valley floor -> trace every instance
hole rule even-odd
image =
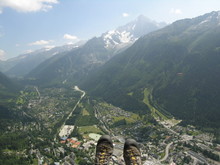
[[[19,161],[25,164],[49,164],[53,163],[58,164],[71,164],[72,161],[78,164],[93,164],[96,143],[100,136],[104,134],[110,134],[115,145],[113,158],[111,164],[124,164],[123,156],[123,145],[126,138],[133,138],[141,144],[142,159],[145,165],[156,164],[219,164],[219,151],[220,145],[212,142],[214,138],[212,134],[204,133],[191,126],[184,127],[180,126],[178,121],[173,118],[164,117],[150,104],[152,113],[140,114],[129,112],[102,101],[91,98],[83,91],[76,87],[72,89],[62,88],[48,88],[42,90],[36,87],[29,86],[22,92],[17,100],[16,110],[21,116],[23,121],[8,125],[4,135],[0,135],[1,152],[3,154],[0,160],[7,157],[15,162],[14,164],[19,164]],[[23,145],[14,147],[11,143],[12,139]],[[149,105],[148,96],[144,101]],[[6,139],[5,143],[2,142]]]

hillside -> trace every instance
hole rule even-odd
[[[64,54],[69,51],[77,47],[82,43],[77,43],[75,44],[67,45],[51,48],[43,48],[29,53],[23,54],[13,58],[9,59],[6,61],[4,61],[0,62],[0,70],[7,75],[11,77],[23,77],[40,64],[46,60],[58,54]]]
[[[78,83],[82,81],[88,74],[96,69],[102,65],[111,58],[119,52],[124,50],[131,45],[141,36],[165,26],[165,24],[161,23],[157,23],[148,19],[143,16],[140,16],[135,20],[129,23],[114,30],[112,30],[102,34],[100,37],[95,37],[91,39],[86,43],[82,46],[77,49],[70,51],[63,56],[57,55],[48,60],[41,64],[33,70],[28,74],[27,78],[35,79],[38,84],[44,85],[48,85],[66,83]]]
[[[11,100],[14,99],[18,94],[18,92],[19,86],[16,84],[10,79],[4,75],[4,74],[0,72],[0,124],[0,133],[2,129],[6,129],[5,128],[6,123],[8,123],[8,119],[12,119],[13,115],[13,111],[11,109],[12,105],[14,105],[13,101]]]
[[[4,103],[4,99],[7,99],[13,96],[14,96],[14,94],[18,91],[19,87],[18,85],[2,73],[0,71],[0,104],[3,103]]]
[[[189,123],[209,127],[219,127],[220,123],[219,117],[220,115],[220,93],[219,83],[220,79],[219,73],[220,33],[220,12],[212,12],[196,18],[180,20],[160,30],[151,33],[141,38],[137,41],[129,48],[111,60],[99,70],[88,78],[81,86],[95,96],[101,97],[110,102],[116,105],[127,106],[133,100],[143,101],[143,92],[147,87],[153,96],[152,103],[161,109],[169,112],[178,118],[183,119]]]

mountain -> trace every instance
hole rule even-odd
[[[19,85],[18,85],[10,79],[7,76],[0,72],[0,105],[4,105],[7,104],[7,100],[10,99],[15,96],[19,89]]]
[[[77,83],[79,82],[88,75],[88,73],[94,70],[102,65],[116,54],[121,51],[125,50],[129,46],[142,35],[157,29],[164,25],[163,23],[159,24],[148,19],[142,16],[140,16],[134,21],[124,26],[120,27],[115,30],[109,31],[103,34],[99,37],[95,37],[91,39],[85,44],[83,46],[69,52],[63,56],[56,56],[53,58],[49,59],[30,72],[27,77],[34,79],[36,79],[36,82],[42,84],[54,84],[63,82],[64,83]]]
[[[2,72],[3,72],[7,75],[13,77],[23,77],[33,69],[39,65],[39,64],[55,55],[63,53],[61,54],[63,54],[79,46],[78,43],[77,44],[73,44],[67,45],[51,48],[44,48],[37,50],[36,51],[20,55],[17,57],[10,59],[6,61],[2,61],[0,64],[0,68]]]
[[[130,43],[132,43],[138,39],[140,37],[151,32],[166,26],[166,23],[160,22],[162,23],[158,23],[154,21],[153,21],[142,15],[140,15],[137,19],[129,23],[114,30],[109,31],[103,34],[101,37],[103,39],[106,48],[120,48]]]
[[[1,127],[5,121],[3,120],[8,119],[10,119],[12,115],[10,110],[8,109],[9,105],[9,104],[8,100],[12,98],[13,98],[14,94],[14,92],[13,92],[15,88],[14,89],[14,85],[10,79],[6,77],[3,73],[0,72],[0,117],[1,125],[0,123]],[[1,133],[1,129],[0,131]],[[2,127],[1,128],[2,130]]]
[[[206,127],[219,127],[220,123],[220,85],[219,87],[220,78],[220,12],[212,12],[192,19],[179,20],[168,26],[155,32],[150,33],[139,39],[130,47],[126,50],[110,60],[98,70],[87,78],[80,86],[94,96],[103,98],[109,102],[122,107],[128,108],[132,100],[142,102],[144,95],[143,93],[146,88],[151,93],[152,97],[151,101],[153,105],[164,111],[170,113],[176,117],[183,120],[188,123]],[[129,109],[139,111],[139,108],[131,108]]]

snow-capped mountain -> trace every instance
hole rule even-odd
[[[136,95],[127,98],[129,92],[139,93],[146,87],[153,88],[153,99],[157,105],[162,107],[167,111],[176,117],[183,120],[183,123],[195,124],[201,127],[208,127],[219,128],[220,124],[220,84],[220,19],[220,12],[213,12],[191,19],[185,19],[177,21],[159,30],[146,35],[137,40],[134,44],[119,55],[114,57],[99,69],[82,84],[78,85],[92,96],[100,98],[114,105],[119,106],[127,110],[142,109],[140,108],[131,108],[136,103],[142,107],[142,98]],[[141,101],[138,104],[137,100]]]
[[[84,45],[77,49],[70,51],[63,56],[56,58],[57,56],[50,58],[30,72],[26,77],[34,79],[42,84],[59,83],[65,82],[66,84],[71,83],[79,83],[86,77],[95,70],[103,65],[113,57],[127,48],[135,41],[140,37],[148,33],[156,30],[165,25],[165,24],[157,23],[148,19],[143,16],[139,16],[137,19],[129,23],[114,30],[112,30],[102,34],[100,37],[95,37],[87,41]]]
[[[150,32],[154,31],[163,27],[166,26],[166,23],[158,23],[149,19],[146,17],[142,15],[140,15],[137,19],[129,23],[114,30],[111,30],[105,33],[101,36],[103,39],[105,43],[105,47],[108,49],[111,49],[117,47],[122,47],[135,41],[140,37]]]

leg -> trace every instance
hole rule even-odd
[[[141,154],[139,149],[138,144],[135,140],[131,139],[127,139],[124,146],[124,158],[126,165],[142,165],[141,158]]]
[[[108,164],[113,152],[113,144],[111,139],[109,135],[103,135],[98,141],[96,148],[95,163],[95,165],[108,165]]]

